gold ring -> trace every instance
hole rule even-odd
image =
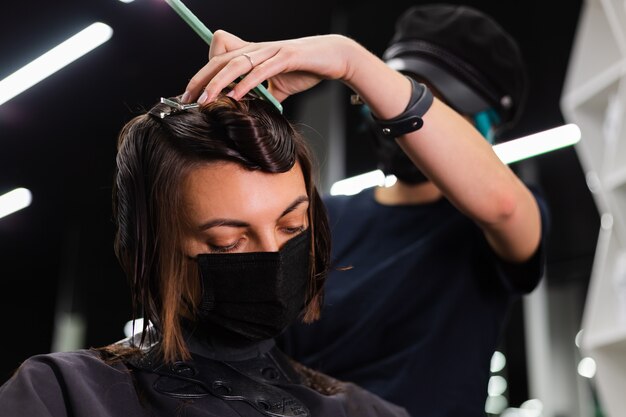
[[[242,53],[241,55],[247,58],[250,63],[251,67],[252,70],[254,68],[254,64],[252,59],[249,54],[245,53]]]

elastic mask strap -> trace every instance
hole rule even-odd
[[[485,110],[478,113],[473,116],[474,124],[477,129],[487,140],[491,144],[493,145],[495,141],[495,128],[500,122],[500,118],[497,113],[494,109],[490,108],[490,109]]]

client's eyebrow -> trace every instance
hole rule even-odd
[[[301,204],[305,202],[309,202],[309,198],[304,195],[297,198],[285,209],[279,217],[279,219],[283,217],[288,214],[294,210]]]
[[[239,220],[224,218],[217,218],[219,219],[214,219],[202,224],[197,228],[202,231],[215,227],[222,226],[240,228],[250,227],[250,223]],[[279,217],[279,219],[283,217],[291,212],[297,208],[301,204],[309,201],[308,197],[303,195],[297,198],[283,211]]]
[[[249,223],[238,220],[232,219],[227,219],[215,219],[203,224],[198,227],[199,230],[202,231],[215,227],[222,226],[234,227],[239,228],[249,227],[250,225]]]

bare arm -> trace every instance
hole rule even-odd
[[[399,139],[399,143],[416,165],[440,188],[447,199],[482,228],[490,245],[502,259],[513,262],[521,262],[529,259],[538,247],[541,234],[540,214],[535,200],[530,192],[508,167],[500,161],[490,146],[470,123],[436,98],[433,104],[424,117],[424,125],[420,130],[408,134]],[[279,100],[310,88],[323,79],[335,79],[343,82],[360,95],[379,119],[390,119],[403,112],[410,98],[411,86],[406,77],[394,70],[353,40],[339,35],[329,35],[266,43],[249,43],[225,32],[216,32],[210,53],[210,62],[193,77],[186,90],[186,100],[193,100],[204,91],[202,98],[210,101],[225,87],[240,76],[246,76],[233,91],[233,98],[241,98],[248,90],[269,79],[269,90]],[[252,58],[253,64],[245,57],[243,52]]]

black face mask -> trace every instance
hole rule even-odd
[[[396,142],[394,139],[383,136],[377,133],[379,128],[372,118],[367,107],[364,105],[363,118],[366,124],[364,132],[372,141],[376,158],[378,163],[378,168],[386,175],[395,175],[397,179],[405,183],[413,185],[429,181],[427,177],[418,169]]]
[[[261,252],[226,254],[204,254],[197,256],[202,286],[202,301],[199,311],[198,321],[217,325],[254,341],[269,339],[278,335],[297,318],[304,308],[309,278],[310,232],[307,230],[287,242],[279,252]]]
[[[430,180],[416,167],[416,166],[397,143],[394,139],[386,138],[374,134],[374,144],[376,155],[378,162],[378,168],[386,175],[395,175],[397,179],[405,183],[413,185],[419,184]]]

